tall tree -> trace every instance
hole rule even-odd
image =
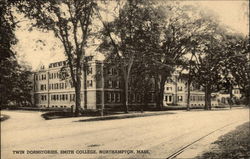
[[[104,28],[103,31],[103,41],[100,46],[100,50],[108,52],[109,56],[111,56],[112,62],[116,63],[117,67],[121,68],[124,85],[124,104],[125,112],[128,112],[129,108],[128,98],[129,92],[129,86],[131,74],[131,70],[136,60],[141,58],[147,49],[149,53],[149,51],[155,43],[151,43],[151,39],[155,32],[157,35],[157,30],[158,26],[153,20],[159,18],[158,14],[154,8],[149,6],[151,5],[150,2],[146,2],[138,0],[128,0],[126,4],[120,9],[117,17],[111,22],[104,22],[100,15]]]
[[[204,37],[204,49],[197,55],[196,56],[196,64],[195,71],[196,75],[195,78],[195,82],[200,83],[198,84],[202,85],[205,90],[205,109],[211,109],[211,96],[212,92],[217,90],[216,87],[219,81],[221,81],[222,77],[220,70],[222,68],[222,64],[224,59],[223,54],[224,53],[223,46],[223,37],[222,37],[214,32],[211,32],[213,33],[209,35]]]
[[[81,83],[82,73],[86,73],[87,62],[86,54],[85,49],[87,46],[88,39],[91,33],[91,27],[94,15],[94,9],[97,4],[95,0],[46,0],[42,1],[38,0],[34,0],[32,1],[28,1],[18,8],[30,19],[37,21],[34,26],[44,30],[50,30],[54,32],[55,37],[59,39],[63,45],[67,60],[70,71],[71,79],[73,83],[75,90],[76,99],[75,104],[76,108],[75,111],[75,115],[78,117],[81,106]],[[84,94],[85,107],[86,109],[87,94],[85,89]],[[85,75],[84,84],[86,89],[86,74]]]
[[[163,96],[165,83],[166,81],[177,67],[181,67],[184,63],[184,57],[190,50],[190,42],[194,32],[197,27],[196,24],[196,18],[192,18],[196,13],[195,8],[188,5],[181,5],[178,3],[174,3],[172,4],[168,4],[160,7],[166,15],[166,17],[161,30],[162,33],[160,38],[161,40],[159,44],[161,49],[159,53],[153,59],[154,63],[157,67],[157,72],[155,77],[156,81],[156,95],[158,103],[157,104],[161,110],[163,104]],[[175,99],[176,101],[176,96]]]
[[[1,75],[0,82],[1,95],[0,98],[0,105],[8,104],[13,99],[12,97],[12,93],[14,88],[14,84],[17,76],[18,65],[16,57],[14,51],[13,52],[12,47],[15,43],[16,44],[17,40],[14,33],[16,26],[13,13],[11,9],[15,3],[15,1],[0,1],[0,77]]]
[[[250,105],[250,83],[250,57],[249,46],[250,48],[249,41],[249,36],[244,37],[240,35],[235,34],[233,35],[227,35],[227,43],[225,51],[227,53],[225,57],[224,67],[224,71],[228,73],[227,74],[231,75],[230,78],[227,78],[230,87],[232,90],[233,85],[236,84],[240,87],[241,91],[245,97],[246,99],[246,105]]]

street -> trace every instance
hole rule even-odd
[[[75,158],[165,158],[170,155],[183,146],[188,144],[217,129],[230,125],[234,128],[239,125],[249,121],[249,109],[238,108],[233,110],[193,111],[188,112],[184,111],[172,111],[176,114],[168,114],[155,116],[102,121],[78,122],[85,117],[45,120],[41,116],[41,112],[25,111],[1,111],[1,114],[10,115],[9,119],[1,123],[1,159],[42,158],[66,158],[64,159]],[[55,153],[45,154],[38,154],[38,150],[54,150]],[[229,130],[223,132],[223,134],[227,133]]]

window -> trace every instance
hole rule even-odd
[[[178,86],[178,91],[182,91],[182,86],[180,86],[179,88]]]
[[[165,96],[165,101],[167,101],[168,96]]]
[[[171,91],[172,91],[172,87],[166,87],[167,92],[168,90]]]
[[[74,87],[73,82],[74,81],[70,81],[71,88],[73,88]]]
[[[42,74],[41,76],[42,80],[46,80],[46,74]]]
[[[169,96],[169,102],[172,102],[172,96]]]
[[[47,96],[45,95],[41,95],[41,101],[46,101],[47,100]]]
[[[93,85],[93,81],[92,80],[88,80],[87,83],[87,87],[92,87]]]
[[[113,88],[119,88],[120,87],[120,83],[117,79],[117,81],[113,81]]]
[[[132,102],[135,102],[136,98],[135,93],[133,93],[132,96]]]
[[[154,93],[150,93],[149,101],[152,102],[154,102]]]
[[[110,79],[108,82],[108,88],[112,88],[112,81]]]
[[[107,101],[110,102],[111,102],[111,92],[108,92],[107,95]]]
[[[178,101],[182,101],[183,99],[183,97],[182,96],[178,96]]]
[[[117,93],[116,96],[116,101],[119,102],[121,101],[120,97],[120,93]]]
[[[88,68],[87,74],[89,74],[87,75],[92,74],[92,67],[88,67]]]
[[[137,99],[137,102],[141,102],[141,95],[139,94],[136,95]]]
[[[46,84],[42,84],[41,83],[40,88],[41,91],[46,90]]]
[[[75,94],[70,94],[70,101],[75,101]]]
[[[117,75],[118,73],[117,69],[113,68],[113,75]]]
[[[116,95],[114,91],[112,94],[111,92],[111,101],[114,102],[115,102],[116,99]]]

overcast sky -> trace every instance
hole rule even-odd
[[[18,59],[23,61],[32,66],[33,69],[35,69],[41,64],[47,65],[51,62],[59,61],[64,59],[63,48],[60,47],[60,43],[57,39],[53,38],[53,33],[43,33],[36,30],[29,32],[27,29],[29,24],[27,21],[20,24],[21,27],[16,30],[16,35],[19,41],[17,45],[13,48],[17,51]],[[214,0],[208,1],[199,0],[197,1],[185,1],[185,3],[199,3],[205,9],[209,9],[213,11],[218,14],[220,22],[231,27],[235,31],[243,34],[248,36],[249,26],[249,21],[248,17],[249,13],[249,1],[247,0],[241,1],[243,0],[239,0],[231,1],[233,0],[219,1]],[[38,41],[41,39],[43,42]]]

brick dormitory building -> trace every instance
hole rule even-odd
[[[88,62],[88,69],[86,74],[86,78],[83,77],[85,73],[82,73],[81,88],[81,104],[82,108],[87,109],[100,109],[102,105],[106,108],[122,108],[123,93],[122,84],[120,73],[116,68],[109,66],[107,68],[106,64],[93,58],[93,59]],[[74,107],[75,103],[75,90],[72,83],[71,79],[66,79],[62,80],[60,77],[61,67],[67,67],[66,61],[59,61],[61,62],[50,63],[47,69],[45,66],[41,66],[39,70],[34,73],[34,96],[33,94],[35,107],[52,108],[70,108]],[[142,101],[139,94],[134,94],[130,93],[129,104],[132,105],[140,105]],[[84,103],[84,91],[86,91],[87,97],[87,104]],[[150,97],[149,104],[155,105],[151,94]],[[84,89],[84,83],[83,79],[86,79],[87,86]]]
[[[86,78],[83,77],[85,73],[82,73],[81,90],[81,105],[83,109],[100,109],[103,105],[105,109],[112,108],[123,109],[123,86],[120,72],[115,67],[109,66],[101,61],[92,58],[88,63],[88,69],[86,73]],[[61,61],[59,62],[52,63],[47,67],[41,66],[39,70],[34,73],[33,82],[34,87],[33,92],[33,99],[35,107],[50,108],[74,108],[75,102],[75,91],[71,80],[66,78],[62,80],[60,72],[61,72],[62,67],[67,68],[66,61]],[[167,80],[165,84],[164,95],[164,100],[163,102],[165,106],[171,105],[176,106],[186,106],[187,92],[186,81],[180,78],[178,71],[175,71],[170,79]],[[205,103],[205,96],[204,92],[196,88],[191,85],[190,100],[190,107],[196,107],[198,106],[203,107]],[[129,106],[138,106],[144,104],[140,94],[129,91]],[[227,104],[228,95],[223,95],[216,93],[212,93],[212,106],[218,106],[222,101]],[[153,88],[155,87],[152,85],[152,91],[149,92],[147,98],[148,106],[155,107],[156,105]],[[241,94],[236,94],[233,92],[239,92],[239,88],[232,92],[240,99]],[[84,91],[86,91],[87,97],[87,101],[85,105],[84,101]],[[83,79],[86,79],[86,88],[84,88],[84,83]]]

